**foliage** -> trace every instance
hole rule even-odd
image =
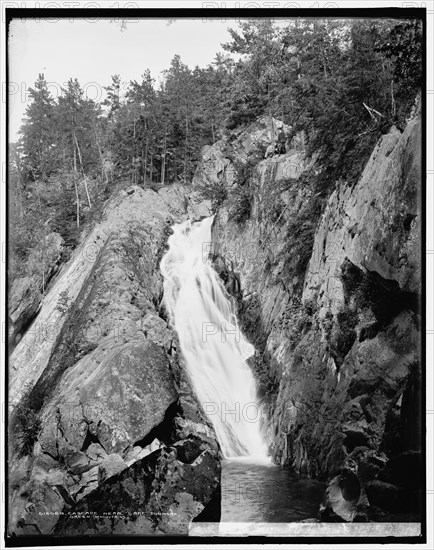
[[[234,68],[233,81],[229,98],[229,105],[230,111],[226,120],[226,127],[231,130],[240,125],[244,125],[251,122],[271,108],[271,104],[281,83],[277,84],[280,77],[276,68],[278,61],[278,56],[281,45],[278,38],[278,32],[272,21],[267,19],[261,20],[250,19],[239,23],[240,31],[229,29],[232,41],[222,46],[229,52],[243,56],[242,60],[238,62]]]
[[[330,345],[331,351],[337,365],[338,369],[353,345],[357,335],[355,329],[358,322],[358,312],[354,310],[346,309],[338,313],[336,319],[337,323],[336,332],[332,332]]]
[[[21,457],[32,453],[34,444],[41,429],[41,423],[39,413],[44,396],[29,385],[25,390],[20,401],[14,411],[12,418],[12,429],[14,436],[14,447]]]
[[[289,326],[288,335],[288,339],[291,349],[294,349],[300,342],[305,332],[312,326],[314,313],[315,313],[315,305],[311,301],[302,303],[300,297],[295,294],[291,301],[286,314]]]
[[[226,199],[228,195],[227,189],[224,182],[211,182],[206,184],[200,185],[198,186],[198,190],[201,200],[207,200],[211,201],[212,212],[216,212]]]
[[[59,294],[59,298],[58,302],[56,306],[56,310],[60,312],[63,316],[67,313],[69,309],[71,304],[68,290],[64,290]]]
[[[403,82],[407,88],[419,88],[422,84],[422,68],[421,64],[422,52],[422,23],[418,20],[411,20],[395,25],[391,30],[387,41],[376,49],[384,54],[388,58],[393,59],[394,63],[394,77],[398,83]]]
[[[282,282],[287,286],[291,280],[297,280],[295,291],[301,292],[306,270],[312,254],[316,227],[321,214],[324,201],[318,194],[305,201],[297,216],[289,221],[285,226],[286,233],[285,246],[283,253],[285,260],[281,275]],[[302,184],[306,184],[306,180],[302,180]]]
[[[40,74],[34,88],[29,88],[29,94],[32,101],[26,110],[26,121],[23,126],[22,133],[23,134],[21,143],[24,160],[22,164],[22,169],[28,179],[32,180],[41,177],[44,181],[54,168],[55,163],[53,126],[55,102],[48,90],[48,86],[43,74]]]
[[[291,133],[305,130],[309,152],[317,154],[320,171],[314,181],[313,193],[323,200],[328,196],[339,179],[352,184],[358,177],[378,137],[393,124],[402,127],[422,79],[422,29],[419,20],[338,20],[309,18],[277,23],[264,19],[241,20],[238,30],[230,29],[231,40],[223,46],[226,54],[217,54],[213,62],[205,68],[187,66],[178,55],[174,56],[158,87],[147,69],[138,81],[124,83],[120,75],[114,75],[106,89],[106,98],[100,104],[87,98],[78,80],[70,78],[57,99],[50,95],[45,77],[41,73],[30,91],[30,101],[21,130],[19,142],[11,148],[9,182],[11,193],[11,277],[25,275],[30,252],[50,231],[61,233],[68,252],[78,244],[82,228],[100,218],[104,201],[119,183],[154,187],[180,181],[190,183],[199,160],[202,146],[214,142],[225,135],[231,140],[247,124],[263,115],[278,117],[291,127]],[[312,224],[307,216],[291,229],[298,239],[299,271],[306,265],[312,238]],[[240,176],[239,189],[230,196],[233,217],[242,222],[249,217],[250,191],[244,185],[250,178]],[[216,184],[202,190],[202,197],[211,199],[215,210],[227,198],[227,190]],[[281,204],[275,203],[275,220],[279,219]]]
[[[231,189],[228,199],[229,218],[237,223],[243,223],[250,218],[251,208],[253,198],[249,183],[242,185],[238,185]]]
[[[309,151],[319,153],[319,162],[323,168],[318,178],[317,191],[326,196],[333,188],[335,180],[342,178],[351,183],[357,179],[379,135],[393,124],[402,125],[409,108],[408,98],[413,101],[420,81],[421,61],[421,39],[420,24],[416,22],[398,23],[386,20],[317,20],[311,18],[297,21],[285,27],[274,25],[269,21],[250,20],[240,23],[240,31],[232,31],[232,42],[225,46],[229,51],[243,56],[234,73],[232,109],[228,127],[248,121],[259,113],[274,114],[293,127],[293,131],[306,130],[309,140]],[[406,94],[401,93],[403,79],[406,83]],[[393,81],[398,73],[401,82]]]

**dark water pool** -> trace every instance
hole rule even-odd
[[[287,523],[300,521],[304,519],[317,517],[319,505],[325,488],[325,484],[317,481],[301,478],[275,465],[267,463],[257,463],[247,459],[230,459],[222,462],[222,481],[221,522],[250,522],[273,523]]]

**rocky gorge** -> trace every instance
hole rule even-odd
[[[244,172],[252,157],[261,158],[271,124],[264,118],[229,144],[220,142],[205,152],[201,176],[210,179],[218,177],[229,190],[229,198],[219,210],[214,228],[214,262],[226,280],[235,274],[240,283],[235,293],[241,325],[257,350],[251,365],[259,378],[264,410],[263,428],[274,462],[301,474],[329,482],[318,517],[325,521],[380,521],[386,518],[418,517],[422,495],[421,434],[420,280],[421,115],[416,106],[403,132],[394,127],[378,141],[357,183],[338,182],[321,209],[312,181],[319,173],[314,157],[306,154],[303,135],[295,136],[285,154],[256,162],[250,172],[250,199],[244,217],[235,220],[232,211],[245,184]]]
[[[106,535],[186,534],[192,520],[219,521],[221,454],[214,430],[197,401],[185,371],[175,335],[162,305],[162,279],[159,266],[172,225],[189,218],[197,220],[216,212],[213,228],[213,262],[236,306],[242,329],[257,351],[250,362],[258,382],[263,415],[261,425],[274,463],[302,475],[328,482],[316,521],[376,521],[417,517],[421,496],[421,469],[420,244],[421,119],[417,108],[402,132],[394,127],[379,140],[360,178],[353,185],[341,180],[327,198],[319,197],[312,182],[319,173],[315,155],[307,155],[304,133],[295,135],[285,153],[264,159],[276,121],[265,117],[213,145],[205,146],[191,186],[173,185],[154,190],[127,185],[108,200],[101,220],[89,230],[69,261],[56,269],[45,297],[29,292],[29,281],[17,281],[11,294],[12,344],[9,379],[10,423],[9,527],[11,535],[57,534]]]

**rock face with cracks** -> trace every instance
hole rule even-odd
[[[242,287],[234,294],[242,328],[257,350],[251,364],[259,380],[262,406],[265,412],[263,426],[274,462],[307,476],[330,481],[319,515],[326,521],[356,521],[417,516],[421,497],[421,479],[419,470],[421,433],[420,270],[421,120],[417,108],[402,133],[394,127],[378,141],[360,178],[353,186],[339,181],[322,206],[312,184],[319,172],[314,157],[308,157],[300,136],[293,139],[285,154],[257,161],[250,170],[248,189],[242,176],[228,182],[228,198],[219,211],[213,229],[215,265],[225,280],[235,271]],[[252,139],[246,139],[249,128],[230,144],[225,171],[239,176],[257,150],[258,125],[251,127]],[[244,220],[233,216],[232,202],[241,192],[250,196]],[[209,179],[213,159],[217,154],[207,150],[197,175],[200,179],[206,166]],[[408,464],[413,482],[409,485],[399,474]]]
[[[219,511],[214,502],[220,490],[220,453],[214,431],[205,418],[194,396],[177,352],[176,337],[161,309],[162,283],[159,266],[171,225],[188,217],[200,217],[208,213],[208,207],[180,185],[157,192],[136,187],[121,191],[108,202],[102,219],[87,236],[61,271],[43,300],[38,314],[11,355],[10,397],[12,404],[10,419],[11,446],[9,486],[9,535],[123,534],[188,533],[189,522],[212,507],[211,517],[219,520]],[[66,292],[68,297],[62,308],[56,307]]]

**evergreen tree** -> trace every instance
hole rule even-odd
[[[24,157],[23,162],[23,169],[26,171],[27,177],[33,180],[39,178],[46,180],[49,175],[56,167],[54,131],[53,124],[55,104],[54,100],[48,90],[47,83],[43,74],[40,74],[34,88],[29,88],[29,94],[31,99],[31,103],[26,109],[26,117],[20,129],[21,140],[20,140]]]
[[[121,85],[122,83],[120,75],[117,74],[112,76],[112,83],[108,86],[103,88],[106,90],[107,96],[101,105],[108,106],[108,117],[111,118],[115,117],[116,113],[119,109],[121,105]]]

